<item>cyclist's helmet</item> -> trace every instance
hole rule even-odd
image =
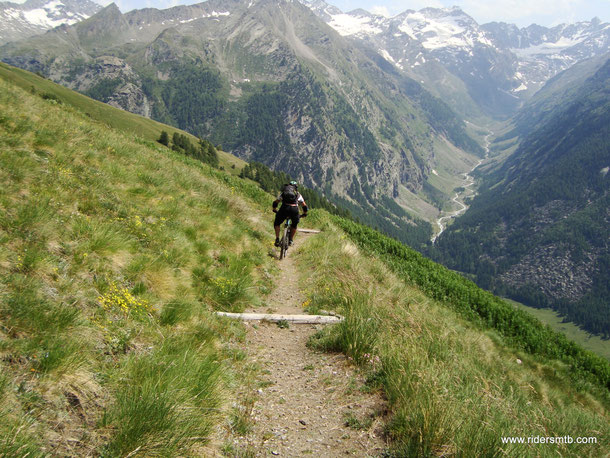
[[[298,184],[297,182],[293,180],[293,181],[290,182],[290,185],[292,185],[296,188],[298,188]]]

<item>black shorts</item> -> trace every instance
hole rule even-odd
[[[298,206],[292,206],[282,205],[276,215],[274,223],[274,226],[279,226],[288,218],[290,218],[292,222],[292,227],[296,228],[298,224],[300,219],[299,214],[299,210]]]

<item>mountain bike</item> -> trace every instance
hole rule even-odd
[[[286,257],[289,246],[289,236],[292,224],[291,218],[287,218],[285,222],[283,233],[282,237],[280,241],[280,255],[279,259],[281,260]],[[300,217],[304,217],[301,214]]]

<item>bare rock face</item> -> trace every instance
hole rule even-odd
[[[509,285],[517,287],[528,284],[536,287],[548,297],[554,300],[565,299],[575,301],[583,297],[590,289],[592,285],[592,279],[595,269],[595,259],[591,253],[581,259],[575,259],[571,254],[568,246],[556,245],[538,247],[522,259],[519,263],[514,265],[500,277],[502,281]]]
[[[70,73],[65,69],[62,61],[55,61],[49,75],[50,79],[58,81],[62,84],[72,89],[82,92],[86,92],[102,80],[107,79],[119,79],[122,81],[129,81],[140,85],[140,79],[129,65],[121,59],[113,56],[101,56],[85,64],[80,72],[72,72],[77,74],[72,78],[70,78]]]
[[[151,105],[148,99],[143,92],[141,88],[130,82],[128,82],[118,88],[110,98],[107,103],[118,108],[147,117],[150,117],[151,111]]]
[[[95,69],[98,73],[106,76],[107,77],[135,77],[135,74],[129,65],[119,58],[112,56],[101,56],[95,60]]]
[[[49,72],[49,77],[72,89],[85,93],[92,90],[105,80],[114,82],[112,92],[103,97],[103,101],[115,107],[147,117],[151,116],[151,104],[142,90],[141,78],[135,73],[131,66],[121,59],[114,56],[101,56],[80,65],[78,71],[66,71],[66,66],[74,64],[68,64],[62,59],[57,59],[53,64]]]

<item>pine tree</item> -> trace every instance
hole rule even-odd
[[[168,146],[169,144],[169,136],[167,132],[166,131],[162,131],[159,140],[158,138],[158,142],[164,145],[164,146]]]

